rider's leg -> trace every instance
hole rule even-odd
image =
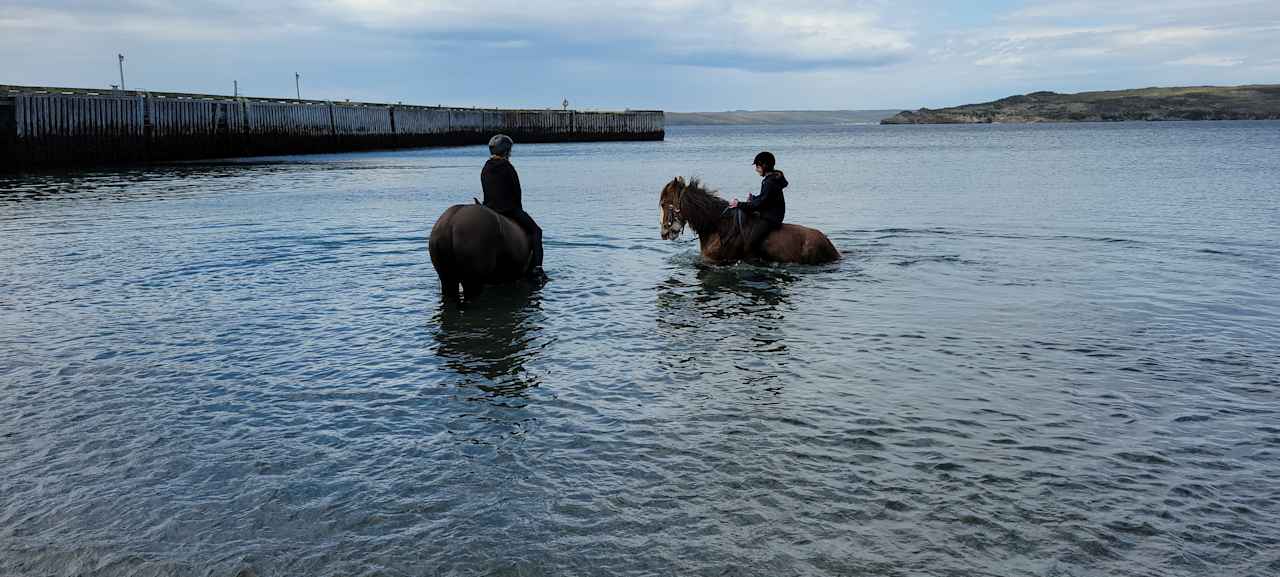
[[[754,213],[748,222],[745,238],[748,254],[759,256],[763,254],[762,245],[765,239],[774,228],[772,224]]]
[[[543,247],[542,238],[543,234],[542,230],[527,212],[522,211],[511,216],[529,236],[531,252],[532,269],[535,271],[543,266]]]
[[[543,236],[543,230],[530,218],[528,231],[530,235],[530,240],[532,251],[532,268],[536,271],[542,268],[544,259]]]

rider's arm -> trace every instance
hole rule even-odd
[[[518,204],[519,204],[522,198],[522,192],[518,174],[514,166],[508,165],[509,169],[511,184],[511,188]]]
[[[747,201],[738,205],[744,207],[750,210],[754,210],[760,208],[773,191],[773,184],[767,179],[762,182],[761,192],[757,195],[753,195],[748,197]]]
[[[522,193],[517,170],[509,163],[505,165],[503,175],[506,181],[505,189],[508,200],[512,209],[523,210],[522,203]]]

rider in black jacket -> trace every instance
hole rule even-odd
[[[491,156],[482,169],[481,178],[484,197],[483,204],[493,210],[514,220],[529,234],[532,252],[532,265],[529,276],[541,277],[546,275],[542,271],[543,260],[542,230],[522,207],[522,193],[518,175],[514,167],[509,161],[513,140],[508,136],[500,134],[493,137],[489,142]]]
[[[786,208],[783,190],[789,185],[783,173],[775,169],[775,156],[768,152],[761,152],[752,160],[757,174],[763,177],[760,194],[749,196],[747,201],[741,202],[734,198],[730,206],[742,210],[747,218],[742,230],[749,252],[759,254],[760,245],[770,232],[782,226]]]

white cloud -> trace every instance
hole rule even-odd
[[[434,103],[508,105],[557,103],[567,94],[575,103],[698,108],[949,105],[1044,89],[1071,91],[1150,85],[1274,82],[1280,61],[1280,2],[1271,0],[1028,0],[1006,10],[939,0],[624,0],[607,3],[581,0],[83,0],[0,0],[0,53],[7,55],[5,82],[98,86],[114,81],[115,52],[126,53],[132,84],[170,90],[228,90],[233,78],[257,94],[292,94],[293,72],[300,69],[316,94]],[[471,74],[479,66],[494,74]]]
[[[370,37],[413,38],[425,46],[457,46],[465,42],[490,49],[521,49],[537,44],[550,50],[558,45],[571,54],[611,52],[638,59],[744,69],[876,65],[903,59],[912,49],[908,31],[887,26],[880,20],[881,3],[871,0],[843,4],[826,0],[621,0],[609,3],[584,0],[488,0],[481,2],[433,0],[331,0],[246,3],[235,0],[122,0],[110,6],[71,0],[9,0],[13,3],[0,13],[0,37],[7,31],[106,32],[180,41],[242,40],[276,33],[321,32],[350,35],[365,32]]]
[[[503,41],[496,41],[483,43],[485,46],[489,48],[510,50],[530,48],[533,44],[526,40],[505,40]]]
[[[1239,57],[1229,56],[1197,55],[1171,61],[1167,64],[1176,65],[1212,67],[1234,67],[1239,66],[1244,63],[1244,59]]]
[[[956,31],[947,45],[962,48],[952,54],[982,67],[1026,67],[1065,75],[1099,70],[1129,68],[1169,64],[1205,67],[1230,68],[1246,66],[1251,61],[1219,54],[1249,52],[1256,57],[1280,54],[1274,39],[1280,28],[1280,3],[1254,0],[1169,0],[1161,2],[1130,1],[1122,4],[1106,0],[1079,0],[1037,3],[1006,14],[992,27]]]
[[[320,9],[329,17],[361,26],[407,32],[422,31],[452,33],[539,31],[565,43],[611,44],[624,41],[644,45],[649,51],[680,61],[704,65],[751,68],[758,62],[788,62],[796,65],[817,64],[876,64],[900,58],[912,49],[907,33],[882,25],[875,5],[832,5],[819,1],[782,2],[777,0],[730,1],[722,0],[625,0],[608,4],[578,0],[555,2],[547,0],[495,0],[467,5],[406,0],[331,0]],[[734,57],[742,60],[735,66]]]
[[[1003,54],[988,56],[977,60],[973,63],[979,66],[999,66],[1008,67],[1021,65],[1025,62],[1025,58],[1017,55]]]
[[[1167,45],[1195,45],[1237,34],[1251,32],[1246,30],[1213,29],[1205,27],[1144,27],[1137,25],[1127,24],[1089,27],[1073,26],[1040,26],[996,28],[975,33],[974,45],[992,45],[1022,50],[1043,51],[1075,51],[1080,54],[1087,54],[1089,50],[1112,50],[1120,48]]]
[[[867,55],[878,55],[904,52],[912,47],[902,33],[877,27],[875,15],[868,13],[840,11],[810,11],[799,13],[788,12],[780,13],[757,6],[738,8],[723,33],[738,38],[739,50],[750,53],[768,54],[782,52],[803,60],[825,60],[854,59]]]
[[[998,39],[1013,43],[1049,41],[1083,37],[1090,37],[1132,30],[1134,28],[1127,26],[1064,27],[1042,27],[1013,28],[996,31],[991,35]]]
[[[126,7],[116,10],[81,10],[55,6],[19,6],[6,7],[7,13],[0,17],[0,33],[113,34],[183,42],[200,41],[234,41],[254,37],[302,32],[306,33],[319,31],[321,27],[304,19],[291,19],[275,13],[248,13],[229,19],[196,10],[143,10],[131,11]]]
[[[1270,0],[1164,0],[1156,1],[1134,0],[1119,2],[1112,0],[1043,0],[1010,12],[997,20],[1002,24],[991,29],[967,31],[995,43],[1016,44],[1045,52],[1084,47],[1122,49],[1161,49],[1201,45],[1217,42],[1243,42],[1280,31],[1280,3]]]
[[[1188,18],[1201,21],[1252,15],[1263,17],[1276,14],[1271,0],[1128,0],[1120,2],[1113,0],[1038,0],[1003,16],[1002,20],[1015,22],[1022,21],[1076,21],[1081,20],[1140,21],[1155,25]]]
[[[1164,27],[1160,28],[1135,29],[1129,32],[1114,35],[1111,40],[1114,44],[1123,45],[1186,44],[1196,44],[1230,34],[1228,30],[1199,27]]]

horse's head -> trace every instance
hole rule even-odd
[[[680,236],[686,225],[686,221],[681,212],[681,205],[686,185],[685,179],[678,176],[665,185],[660,195],[661,229],[661,237],[665,240],[674,240]]]

